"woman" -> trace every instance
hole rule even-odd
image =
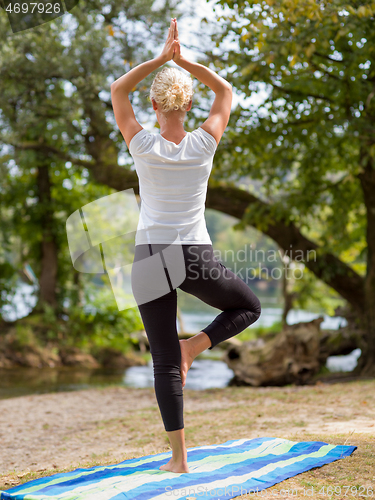
[[[167,254],[166,250],[179,246],[184,258],[184,279],[178,283],[181,290],[194,295],[210,305],[222,311],[212,323],[188,340],[179,340],[176,327],[177,293],[172,277],[168,273],[170,266],[163,263],[169,289],[159,292],[157,279],[148,287],[153,293],[146,299],[138,293],[137,303],[149,341],[154,368],[155,392],[164,426],[172,447],[172,458],[159,469],[178,473],[189,472],[185,443],[183,415],[183,389],[188,371],[195,357],[200,353],[241,332],[259,318],[261,309],[259,300],[244,282],[215,258],[204,218],[206,191],[215,151],[229,120],[232,100],[232,87],[226,80],[202,65],[190,62],[182,56],[176,19],[172,19],[164,48],[160,56],[137,66],[114,82],[111,86],[112,100],[116,121],[133,157],[140,184],[141,208],[136,240],[134,263],[149,259],[160,259]],[[166,68],[157,74],[152,85],[150,95],[160,128],[160,134],[149,134],[136,120],[128,95],[137,84],[155,70],[171,60],[213,90],[215,97],[209,116],[200,127],[188,134],[183,126],[187,111],[191,110],[193,90],[191,78],[176,68]],[[132,284],[134,293],[136,280],[132,273]],[[177,240],[170,230],[178,234]]]

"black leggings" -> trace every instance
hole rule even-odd
[[[210,350],[221,342],[238,334],[258,319],[261,313],[260,301],[245,282],[215,258],[211,244],[182,245],[186,276],[178,288],[197,297],[204,302],[222,311],[210,324],[201,330],[207,334],[211,342]],[[177,293],[168,274],[169,267],[163,260],[165,273],[171,290],[158,298],[141,303],[139,288],[134,292],[135,278],[132,271],[132,287],[149,342],[153,363],[155,393],[166,432],[184,428],[183,411],[183,392],[180,372],[181,354],[177,330]],[[134,263],[157,254],[170,245],[164,244],[142,244],[135,247]]]

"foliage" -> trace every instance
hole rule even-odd
[[[374,134],[374,4],[355,2],[349,5],[342,0],[316,2],[312,0],[250,0],[237,2],[220,0],[225,9],[215,26],[217,49],[208,54],[216,69],[222,70],[245,100],[233,113],[226,134],[218,147],[212,181],[236,180],[238,186],[269,202],[271,207],[268,212],[251,203],[238,230],[250,223],[260,230],[283,219],[292,222],[321,247],[321,252],[331,252],[364,276],[366,272],[368,214],[359,177],[366,162],[375,162]],[[86,341],[84,332],[99,342],[121,342],[121,328],[134,328],[137,319],[120,315],[112,333],[99,326],[95,335],[91,313],[83,313],[80,296],[90,285],[91,276],[76,273],[72,266],[66,239],[65,222],[69,215],[87,203],[112,193],[115,188],[115,166],[130,170],[132,163],[121,135],[115,126],[109,88],[111,82],[132,66],[152,56],[165,33],[166,20],[176,7],[171,4],[112,0],[108,3],[83,1],[67,16],[6,38],[6,17],[0,17],[0,68],[2,76],[0,83],[0,149],[1,197],[0,230],[1,246],[0,262],[6,274],[1,278],[1,301],[14,289],[13,270],[28,262],[39,278],[42,272],[41,243],[46,240],[43,221],[46,214],[52,219],[51,235],[56,243],[58,308],[56,320],[71,316],[72,336],[83,345]],[[131,93],[132,103],[142,124],[149,123],[147,91],[151,76]],[[41,200],[38,188],[38,175],[47,169],[50,183],[50,199]],[[197,94],[198,111],[188,126],[200,119],[199,112],[209,110],[209,90]],[[92,168],[98,173],[114,171],[107,186],[92,182]],[[113,321],[109,310],[95,314],[98,325]],[[260,107],[253,101],[262,90],[265,96]],[[230,242],[239,244],[240,234]],[[49,336],[59,335],[51,328]]]
[[[8,261],[0,262],[0,310],[5,306],[11,305],[14,295],[15,295],[18,282],[18,276],[16,273],[17,269]]]
[[[297,308],[320,313],[323,311],[330,316],[334,316],[336,308],[344,305],[344,301],[342,299],[333,289],[329,287],[322,281],[317,279],[306,267],[303,272],[303,279],[295,280],[293,284],[293,293],[295,294],[295,298],[293,302],[293,308]]]
[[[129,167],[129,156],[121,134],[115,125],[110,96],[110,83],[133,65],[153,56],[158,46],[164,38],[168,23],[166,19],[177,13],[172,2],[155,4],[153,0],[135,2],[112,0],[108,3],[82,1],[71,13],[37,27],[7,37],[7,16],[0,16],[0,77],[0,173],[1,177],[0,248],[0,307],[8,302],[18,284],[16,272],[28,262],[39,280],[42,272],[42,241],[46,239],[44,218],[47,213],[52,219],[51,236],[56,244],[57,273],[56,284],[58,304],[56,320],[66,314],[65,303],[79,303],[79,297],[93,276],[77,273],[73,268],[67,241],[65,223],[69,215],[84,205],[114,192],[114,188],[89,182],[89,172],[85,167],[88,163],[101,165],[102,170],[121,161]],[[132,93],[133,104],[140,113],[149,106],[145,90],[141,88]],[[48,169],[50,200],[41,198],[38,182],[40,171]],[[120,314],[123,329],[134,327],[131,316]],[[103,325],[107,318],[104,312],[96,318]],[[90,320],[86,317],[80,319],[85,323]]]
[[[215,38],[218,48],[209,54],[217,69],[226,70],[227,78],[243,96],[243,101],[232,115],[228,131],[216,157],[216,168],[214,174],[217,178],[235,178],[239,180],[248,177],[261,183],[249,187],[260,198],[271,202],[273,208],[268,218],[273,221],[284,216],[296,224],[327,251],[331,251],[353,266],[360,265],[364,273],[363,261],[366,257],[366,213],[360,181],[357,176],[367,161],[375,159],[374,125],[375,37],[374,24],[375,8],[374,3],[337,1],[253,0],[236,2],[223,0],[218,3],[227,8],[218,20],[222,24]],[[249,210],[246,220],[260,228],[267,222],[259,211]]]
[[[247,227],[241,231],[236,230],[235,219],[211,210],[206,210],[206,216],[207,226],[213,242],[216,256],[220,258],[226,266],[236,273],[242,273],[246,276],[246,268],[250,269],[252,278],[249,282],[251,287],[256,276],[268,280],[268,289],[275,289],[277,295],[281,294],[281,282],[277,270],[282,270],[285,265],[282,259],[282,253],[278,247],[272,240],[253,228]],[[343,299],[331,288],[313,275],[303,264],[300,271],[295,273],[296,279],[291,279],[292,273],[287,274],[289,286],[294,295],[293,308],[318,312],[323,312],[333,316],[336,307],[345,305]],[[261,267],[262,273],[255,274]],[[266,296],[262,301],[266,302]]]
[[[111,347],[120,351],[125,352],[129,350],[133,344],[133,339],[129,333],[143,329],[143,325],[137,308],[133,308],[119,311],[111,290],[107,288],[104,288],[91,298],[89,305],[83,308],[72,305],[69,309],[69,319],[67,323],[67,327],[69,331],[69,337],[68,342],[84,349],[93,349],[105,347]]]
[[[39,345],[39,341],[36,337],[32,328],[28,325],[20,324],[16,324],[15,329],[14,335],[12,338],[12,347],[16,349],[20,349],[25,348],[29,346],[35,346]]]

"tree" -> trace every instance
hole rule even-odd
[[[151,49],[164,38],[165,20],[173,14],[173,5],[167,0],[164,5],[155,6],[152,0],[140,2],[123,2],[113,0],[109,2],[82,2],[67,15],[29,30],[7,36],[7,17],[0,17],[1,46],[0,51],[0,107],[1,187],[2,207],[1,218],[3,270],[9,278],[2,284],[3,290],[11,291],[10,276],[14,275],[8,261],[15,238],[22,240],[23,250],[13,261],[18,268],[25,262],[31,262],[39,281],[38,301],[34,312],[43,310],[45,303],[59,313],[63,311],[66,297],[74,301],[71,289],[79,296],[80,280],[72,266],[67,246],[65,223],[68,216],[83,205],[112,191],[108,186],[88,185],[87,156],[97,159],[99,164],[116,163],[124,142],[118,130],[113,131],[114,122],[110,97],[108,77],[115,73],[120,61],[130,67],[136,59],[151,57]],[[145,106],[146,98],[142,95],[138,108]]]
[[[373,11],[371,5],[357,4],[347,7],[339,0],[332,3],[309,1],[228,2],[231,14],[222,17],[223,32],[216,38],[218,49],[207,54],[217,69],[231,68],[227,77],[246,97],[262,83],[270,94],[261,108],[238,106],[216,154],[214,171],[209,184],[206,206],[236,217],[244,225],[252,225],[274,239],[292,258],[299,251],[307,268],[346,299],[354,311],[364,334],[360,367],[363,373],[373,373],[375,350],[374,233],[372,188],[373,182],[374,145],[373,138],[374,92]],[[122,61],[126,58],[126,68],[154,53],[153,33],[162,36],[167,7],[151,17],[149,6],[137,3],[122,5],[113,0],[109,10],[102,8],[105,22],[97,24],[89,15],[86,3],[74,10],[77,26],[72,29],[71,44],[61,49],[58,57],[51,57],[54,40],[69,31],[57,20],[34,30],[35,38],[23,35],[1,52],[5,83],[1,84],[1,107],[6,106],[6,130],[21,129],[19,111],[24,103],[20,89],[11,90],[15,78],[26,82],[31,68],[41,73],[41,92],[55,94],[55,88],[46,89],[43,60],[53,84],[60,90],[68,82],[73,93],[67,99],[67,93],[56,103],[64,108],[55,109],[58,141],[52,135],[45,140],[23,140],[21,135],[1,136],[3,143],[10,144],[19,155],[39,152],[62,165],[69,165],[77,177],[88,174],[93,195],[99,185],[118,190],[133,188],[138,194],[138,180],[120,134],[114,124],[107,76],[112,74],[114,79],[124,72]],[[138,18],[134,12],[145,9],[139,16],[142,27],[149,30],[150,51],[143,50],[143,31],[138,39],[136,29],[125,36],[117,16],[122,9],[129,14],[130,21]],[[145,109],[147,81],[133,92],[133,103],[140,111]],[[262,188],[256,191],[242,181],[249,178],[262,181]],[[228,37],[234,37],[236,49],[227,51],[224,43]],[[209,100],[200,99],[203,111],[209,108]],[[360,261],[365,255],[367,259],[366,276]],[[108,36],[104,37],[99,27],[108,26]],[[47,25],[60,28],[48,35]],[[34,66],[29,65],[29,54],[35,57]],[[112,50],[104,52],[103,43]],[[14,53],[20,55],[12,63]]]
[[[218,2],[231,10],[221,17],[222,30],[215,38],[218,48],[209,54],[217,68],[231,68],[226,76],[236,89],[249,98],[254,91],[264,88],[267,94],[261,107],[240,105],[233,115],[216,164],[216,178],[230,178],[238,183],[244,176],[261,182],[262,188],[256,193],[243,195],[251,199],[243,214],[242,224],[251,224],[269,234],[287,252],[303,249],[306,258],[308,248],[316,250],[316,260],[304,263],[318,277],[330,285],[347,300],[357,317],[359,326],[364,334],[359,369],[366,374],[375,374],[375,84],[375,5],[368,2],[321,1],[273,0],[254,1]],[[237,48],[226,50],[229,41]]]
[[[375,359],[375,304],[373,223],[374,141],[374,34],[373,29],[374,13],[370,5],[347,6],[342,2],[269,1],[221,2],[232,9],[231,13],[221,17],[224,31],[215,37],[219,49],[207,53],[217,70],[231,68],[227,76],[236,89],[250,97],[253,90],[265,87],[269,94],[262,107],[239,106],[232,116],[227,131],[216,154],[214,171],[209,184],[206,206],[238,218],[243,226],[250,224],[274,239],[289,257],[300,256],[308,269],[347,300],[356,317],[362,355],[358,367],[362,374],[374,374]],[[137,188],[137,179],[135,173],[113,165],[105,170],[97,163],[89,167],[92,179],[118,189]],[[240,185],[248,178],[262,181],[262,188],[255,190]],[[226,49],[228,39],[235,41],[233,50]],[[367,266],[365,270],[362,262],[365,257]]]

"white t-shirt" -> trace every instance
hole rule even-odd
[[[134,244],[157,243],[212,244],[206,225],[204,214],[208,180],[211,172],[213,159],[217,146],[215,138],[200,127],[192,132],[188,133],[178,145],[165,139],[159,134],[152,134],[143,129],[132,138],[129,145],[129,151],[134,160],[136,170],[139,180],[139,191],[141,199],[140,215]],[[173,236],[178,233],[179,241]]]

